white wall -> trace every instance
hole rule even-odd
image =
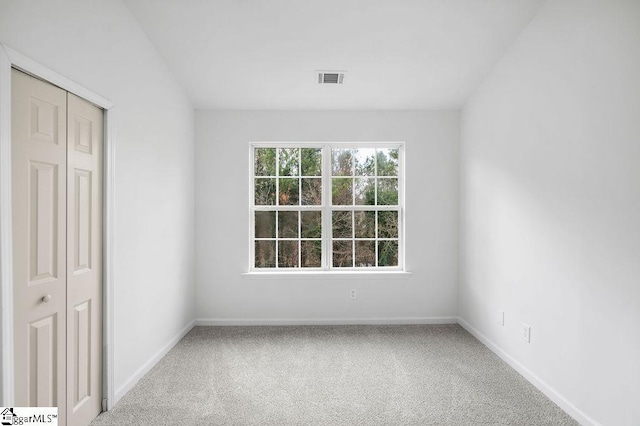
[[[440,317],[454,318],[456,314],[458,187],[458,160],[459,112],[378,112],[196,111],[196,245],[197,317],[214,323],[282,320],[327,322],[332,319],[341,322],[375,318],[382,320],[398,319],[423,320]],[[249,265],[249,141],[406,141],[406,267],[415,274],[409,279],[367,280],[250,280],[241,278]],[[352,287],[358,290],[358,299],[350,300],[349,291]]]
[[[140,367],[194,319],[193,249],[193,111],[189,102],[129,11],[120,1],[48,0],[35,1],[3,0],[0,4],[0,42],[33,59],[115,103],[117,112],[115,168],[115,388],[122,388]]]
[[[593,421],[606,425],[640,425],[640,1],[549,0],[463,110],[461,138],[461,269],[459,305],[460,317],[575,406],[585,423]],[[520,337],[522,321],[532,326],[531,343],[526,345]],[[499,327],[497,313],[500,308],[506,311],[506,326]]]

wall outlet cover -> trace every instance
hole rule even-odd
[[[524,323],[522,325],[522,336],[523,340],[527,343],[530,343],[531,339],[531,327],[528,325]]]

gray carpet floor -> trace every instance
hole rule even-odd
[[[412,325],[408,326],[310,326],[266,327],[196,327],[183,339],[111,410],[102,414],[92,422],[92,426],[109,425],[576,425],[575,421],[481,343],[458,325]]]

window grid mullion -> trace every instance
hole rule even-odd
[[[279,168],[280,148],[276,148],[276,156],[275,160],[276,160],[275,168],[276,168],[275,172],[276,176],[276,191],[275,195],[276,197],[275,204],[273,205],[279,206],[279,187],[280,181]]]
[[[279,268],[279,261],[278,263],[279,255],[279,214],[277,211],[275,215],[276,216],[275,221],[275,268]]]
[[[297,148],[298,169],[297,173],[298,185],[298,205],[302,205],[302,176],[301,178],[302,173],[301,166],[302,168],[301,159],[301,148]]]
[[[322,232],[322,266],[323,270],[331,270],[333,252],[332,235],[332,215],[330,207],[332,203],[332,181],[331,156],[332,154],[330,145],[324,145],[322,149],[323,151],[322,177],[323,197],[323,210],[322,217],[323,221]]]
[[[299,211],[297,215],[298,219],[298,248],[298,268],[302,268],[302,263],[301,254],[302,248],[301,237],[302,239],[301,231],[301,227],[302,213]]]
[[[257,205],[252,208],[256,211],[319,211],[323,209],[321,205],[297,206],[299,205],[283,205],[279,206],[269,205]]]
[[[250,190],[250,205],[255,207],[255,181],[256,177],[255,168],[256,161],[255,154],[255,147],[251,147],[250,152],[250,167],[251,171]],[[255,212],[253,207],[250,212],[250,233],[251,239],[249,245],[249,249],[250,263],[255,269],[255,244],[256,246],[255,237]]]
[[[401,206],[397,205],[354,205],[356,206],[350,205],[334,205],[330,208],[335,211],[341,210],[348,211],[399,211]]]
[[[375,266],[378,267],[378,256],[379,258],[378,250],[379,242],[378,244],[379,234],[379,225],[378,218],[379,214],[377,210],[375,213],[375,235],[374,233],[375,239]]]
[[[279,270],[279,213],[280,212],[276,211],[275,216],[276,216],[275,225],[275,234],[276,238],[275,245],[275,268]],[[279,170],[280,152],[280,148],[276,148],[276,162],[275,166],[276,168],[275,173],[277,177],[276,180],[276,198],[275,205],[279,207],[280,201],[279,192],[280,176]]]
[[[397,241],[398,239],[397,237],[381,238],[363,238],[339,237],[335,237],[337,238],[333,238],[333,240],[338,241],[349,241],[353,240],[362,241],[371,241],[382,240]],[[269,238],[264,238],[267,239]]]
[[[351,211],[352,231],[352,245],[352,267],[355,267],[355,212]]]
[[[376,148],[374,151],[374,202],[377,206],[378,204],[378,151]],[[376,256],[376,267],[377,265],[377,254]],[[377,214],[376,212],[376,216],[377,218]]]

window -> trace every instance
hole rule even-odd
[[[348,270],[402,270],[403,262],[402,220],[403,214],[403,143],[299,144],[266,143],[251,145],[252,182],[251,189],[251,262],[253,271]]]

